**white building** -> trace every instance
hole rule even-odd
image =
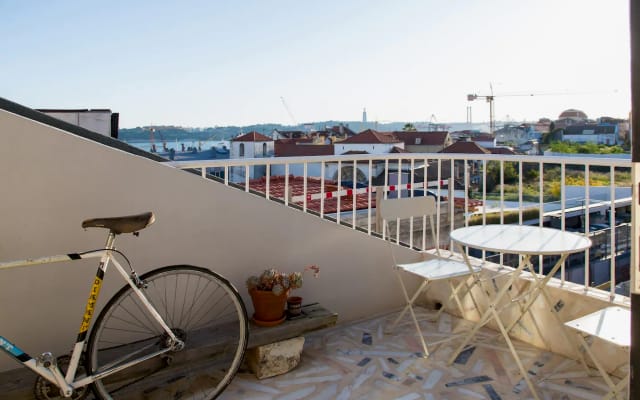
[[[334,151],[336,155],[359,153],[378,154],[384,154],[398,151],[403,152],[405,148],[405,143],[390,132],[379,132],[369,129],[358,134],[343,141],[334,143]]]
[[[251,158],[260,158],[273,157],[274,153],[274,143],[273,139],[259,133],[253,131],[235,138],[231,141],[230,158],[234,159]],[[229,173],[230,179],[234,182],[244,181],[248,169],[249,178],[253,179],[265,176],[266,171],[266,167],[262,165],[257,166],[250,166],[246,168],[242,167],[233,167]]]
[[[589,142],[598,144],[615,145],[619,143],[619,139],[618,124],[594,124],[576,125],[578,124],[565,127],[562,131],[562,141],[567,141],[575,143],[587,143]]]

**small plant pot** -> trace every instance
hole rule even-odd
[[[257,325],[266,326],[274,326],[284,321],[285,317],[284,312],[284,308],[288,293],[289,292],[285,292],[280,295],[274,295],[271,291],[249,290],[253,302],[254,310],[253,320]]]
[[[287,298],[287,312],[289,317],[294,317],[298,316],[302,314],[301,306],[302,300],[302,298],[298,296],[292,296]]]

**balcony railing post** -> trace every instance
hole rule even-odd
[[[378,205],[381,204],[383,199],[385,198],[384,193],[384,187],[377,186],[376,189],[376,202],[375,223],[376,229],[374,230],[378,233],[382,234],[384,238],[384,228],[382,218],[379,212],[378,211]]]

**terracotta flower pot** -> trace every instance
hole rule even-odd
[[[256,324],[263,326],[274,326],[284,321],[285,317],[285,306],[288,295],[288,291],[278,295],[273,294],[271,291],[264,291],[253,289],[249,291],[251,296],[254,308],[254,312],[253,319]]]

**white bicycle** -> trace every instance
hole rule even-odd
[[[237,371],[243,359],[248,339],[248,323],[243,302],[234,286],[222,276],[205,268],[184,265],[163,267],[138,276],[126,256],[115,248],[116,235],[131,233],[136,234],[156,220],[152,212],[123,217],[90,219],[82,223],[83,228],[101,227],[109,230],[105,248],[85,252],[0,263],[0,270],[42,264],[91,258],[100,258],[99,266],[92,285],[76,341],[71,353],[57,358],[47,352],[33,358],[4,337],[0,335],[0,349],[39,375],[34,388],[37,400],[65,398],[77,400],[85,398],[91,386],[96,397],[102,399],[214,399],[225,389]],[[107,303],[91,328],[95,307],[107,267],[112,264],[127,283]],[[126,263],[128,270],[117,260],[116,254]]]

